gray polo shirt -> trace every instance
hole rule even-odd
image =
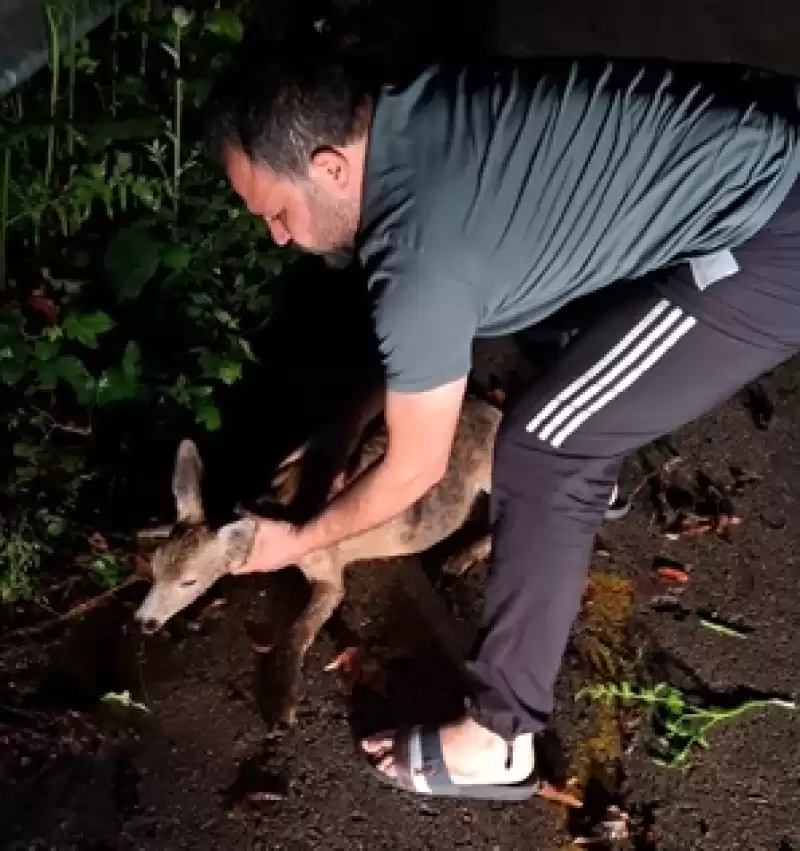
[[[733,67],[696,67],[660,62],[552,59],[528,64],[505,63],[461,68],[433,67],[406,84],[379,89],[370,133],[359,255],[375,297],[375,325],[386,364],[388,387],[401,391],[424,391],[468,374],[473,337],[505,335],[536,323],[570,301],[612,283],[740,244],[754,234],[778,208],[800,172],[800,118],[796,83]]]

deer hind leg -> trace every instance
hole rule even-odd
[[[288,653],[287,689],[282,702],[280,718],[285,724],[293,725],[295,721],[304,660],[307,652],[321,629],[330,618],[345,596],[341,578],[339,582],[311,580],[311,597],[305,609],[292,627],[287,649]]]
[[[492,536],[489,532],[465,548],[448,559],[443,566],[443,571],[446,575],[458,577],[464,574],[477,563],[485,559],[490,555],[492,544]]]

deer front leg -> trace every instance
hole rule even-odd
[[[492,542],[492,538],[491,534],[486,534],[463,550],[447,560],[443,566],[443,571],[446,575],[453,576],[461,576],[478,562],[488,557],[491,551]]]
[[[338,583],[329,581],[311,580],[311,597],[308,604],[292,628],[287,647],[288,669],[288,679],[286,692],[282,704],[280,715],[281,721],[290,725],[295,724],[298,698],[305,655],[321,629],[330,618],[343,599],[344,591],[341,579]]]

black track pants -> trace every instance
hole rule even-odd
[[[553,688],[584,588],[593,543],[622,461],[631,452],[701,416],[800,349],[800,185],[759,233],[731,252],[739,270],[701,289],[702,275],[688,265],[677,266],[650,280],[609,288],[587,325],[544,378],[539,379],[507,414],[496,447],[493,488],[494,543],[480,635],[467,667],[474,683],[470,711],[481,723],[506,737],[541,729],[553,707]]]

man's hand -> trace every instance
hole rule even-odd
[[[239,574],[254,572],[267,572],[277,570],[295,563],[301,554],[298,548],[298,532],[296,527],[290,523],[257,518],[255,540],[250,554],[246,562],[241,565],[231,568],[230,573]]]
[[[408,508],[437,483],[446,472],[466,386],[465,378],[432,390],[419,393],[387,392],[384,409],[388,438],[387,452],[382,460],[353,481],[327,505],[322,513],[302,527],[261,520],[251,557],[236,573],[274,569],[292,564],[309,552],[327,547],[380,525]]]

